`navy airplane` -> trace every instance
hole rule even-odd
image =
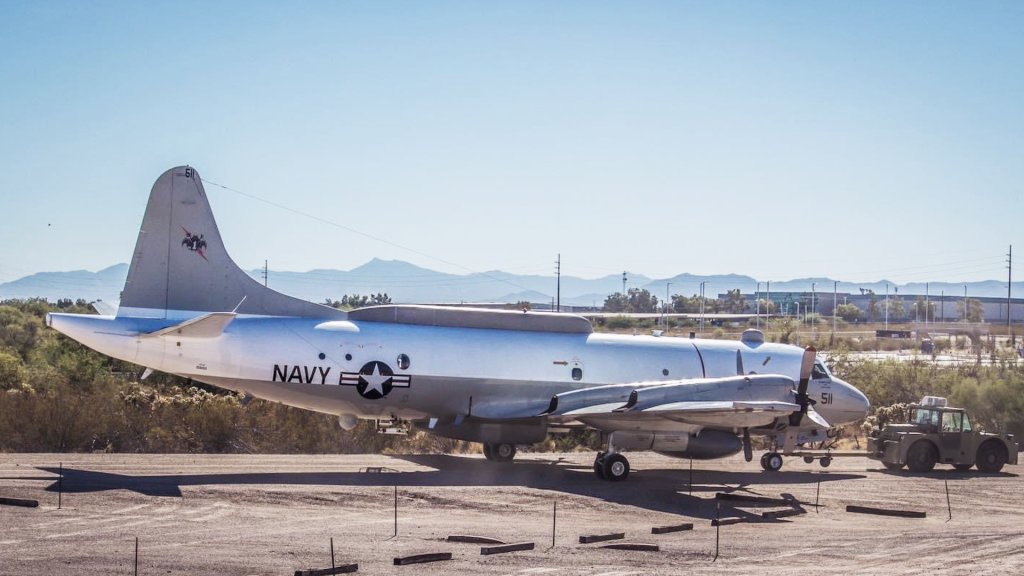
[[[513,460],[517,446],[540,442],[551,432],[584,425],[601,431],[606,447],[595,458],[594,471],[602,480],[619,481],[629,476],[629,463],[622,452],[650,450],[683,458],[711,459],[739,453],[752,460],[751,435],[768,436],[771,449],[760,458],[764,470],[780,470],[784,457],[808,443],[826,440],[832,428],[864,418],[870,403],[858,389],[832,375],[811,349],[766,342],[759,331],[747,330],[739,341],[594,333],[590,321],[577,315],[410,305],[376,306],[345,312],[278,293],[257,282],[235,264],[225,250],[199,174],[190,166],[179,166],[164,172],[153,185],[116,315],[48,314],[47,325],[99,352],[121,360],[237,392],[245,398],[259,398],[337,416],[341,427],[351,430],[360,418],[376,420],[381,431],[402,431],[412,427],[446,437],[482,443],[486,458],[500,462]]]

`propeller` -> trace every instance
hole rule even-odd
[[[805,350],[802,360],[798,385],[796,393],[796,402],[800,407],[800,411],[792,413],[789,418],[790,425],[796,427],[800,426],[805,416],[807,416],[810,405],[814,403],[807,395],[807,390],[816,355],[816,349],[812,346],[808,346]],[[825,421],[816,413],[810,418],[816,422],[820,421]]]
[[[737,349],[736,356],[736,368],[738,376],[742,376],[745,374],[744,369],[743,360],[741,350]]]

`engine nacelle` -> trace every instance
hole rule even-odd
[[[711,459],[725,457],[739,452],[742,448],[742,442],[739,437],[729,432],[717,430],[705,430],[697,434],[681,433],[655,433],[616,431],[611,434],[611,444],[616,450],[631,451],[653,451],[670,457],[701,459]]]

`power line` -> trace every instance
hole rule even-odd
[[[202,178],[203,182],[285,211],[340,229],[344,230],[387,245],[463,270],[470,273],[488,277],[495,281],[504,283],[522,290],[532,290],[524,286],[519,285],[506,279],[495,277],[483,272],[479,272],[461,265],[423,252],[362,231],[319,216],[298,210],[261,197]]]

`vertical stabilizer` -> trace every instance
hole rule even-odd
[[[236,265],[226,252],[200,178],[194,167],[180,166],[167,171],[158,178],[152,189],[122,295],[118,316],[179,317],[184,313],[235,312],[242,314],[312,317],[344,317],[343,312],[276,292],[257,282]]]

